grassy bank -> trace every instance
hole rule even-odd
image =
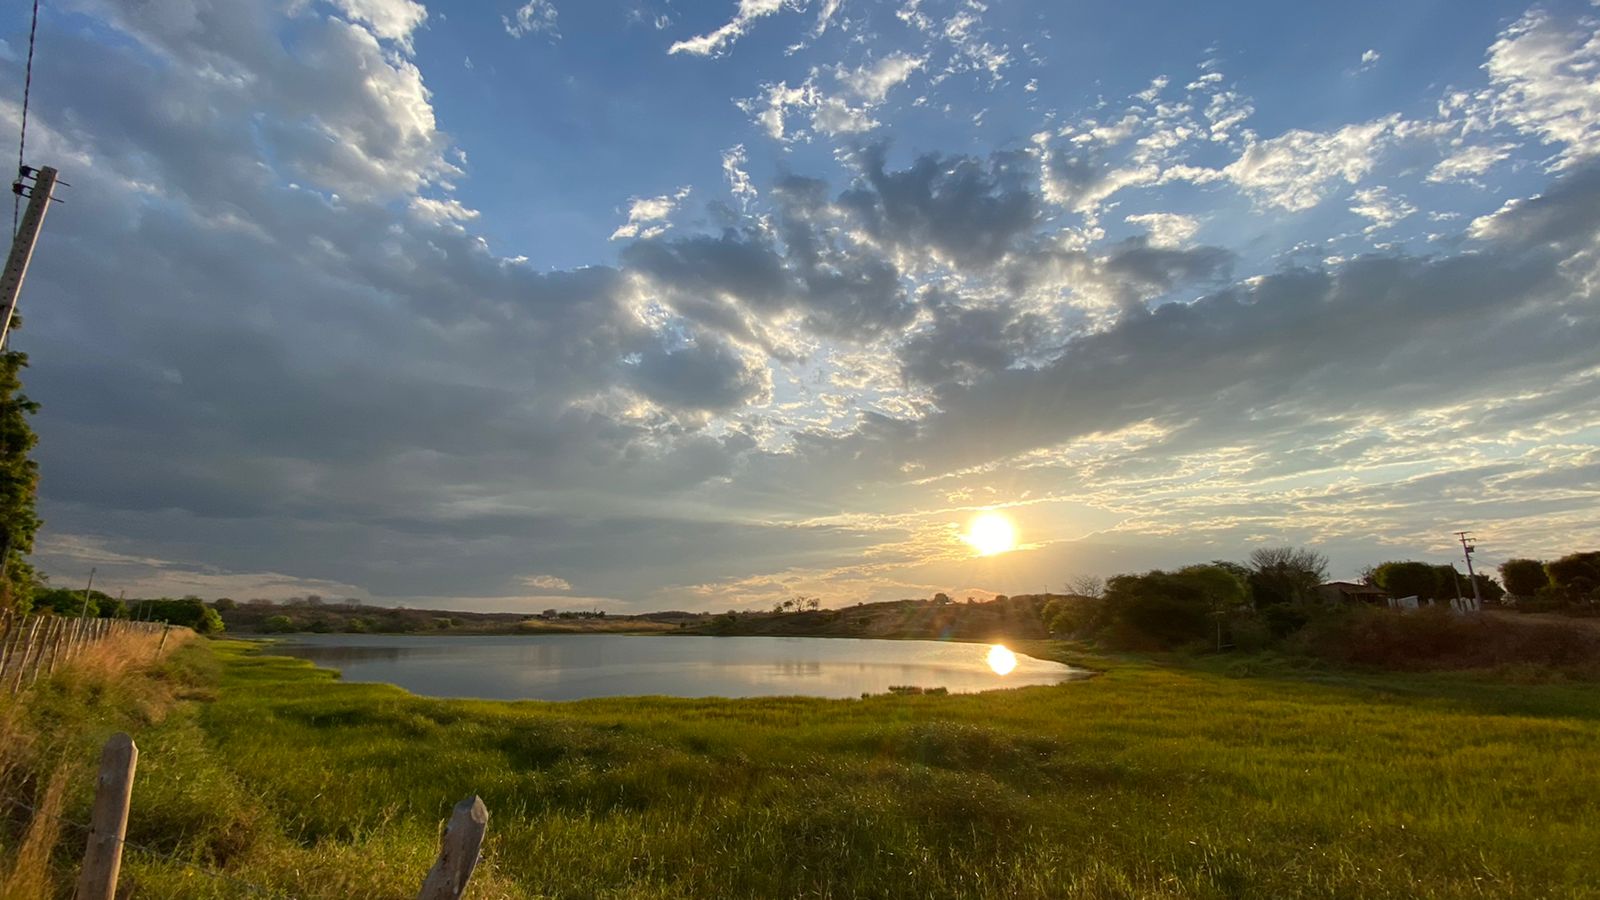
[[[1600,896],[1600,830],[1600,692],[1585,684],[1510,685],[1461,676],[1303,672],[1275,663],[1162,666],[1131,660],[1101,660],[1104,675],[1083,683],[962,697],[877,697],[866,701],[617,699],[555,704],[432,700],[380,685],[340,684],[330,672],[230,642],[188,647],[155,679],[166,706],[140,718],[61,693],[56,701],[87,704],[67,742],[93,757],[93,740],[115,727],[133,727],[143,749],[129,838],[245,881],[302,897],[412,897],[434,854],[438,826],[453,801],[476,791],[491,808],[490,838],[472,897],[877,896],[889,897]],[[245,890],[146,853],[129,852],[125,878],[142,896],[231,897]],[[81,779],[63,803],[68,812],[87,808]],[[68,834],[56,856],[64,866],[74,851]],[[20,839],[13,819],[6,850]]]

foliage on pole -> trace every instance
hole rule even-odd
[[[37,440],[28,418],[40,408],[22,392],[21,371],[27,364],[27,354],[15,351],[0,352],[0,555],[3,571],[0,575],[0,607],[25,612],[30,608],[34,572],[26,557],[32,552],[35,534],[41,523],[36,513],[35,501],[39,475],[37,463],[30,457]],[[19,316],[12,321],[13,334],[21,324]]]

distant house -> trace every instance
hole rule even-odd
[[[1360,583],[1336,581],[1320,585],[1318,589],[1319,596],[1324,602],[1332,604],[1346,604],[1361,603],[1381,605],[1386,603],[1389,595],[1386,591],[1374,586]]]

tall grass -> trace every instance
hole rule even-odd
[[[72,879],[72,866],[83,850],[83,835],[67,823],[86,821],[100,742],[117,730],[140,731],[161,720],[179,702],[186,680],[183,663],[175,661],[194,634],[186,629],[172,629],[163,648],[160,635],[117,634],[89,646],[52,673],[18,694],[0,693],[0,849],[0,900],[29,900],[57,896]]]
[[[242,643],[197,642],[161,678],[192,695],[137,731],[142,751],[129,838],[180,860],[130,850],[123,877],[137,897],[240,897],[242,887],[201,874],[207,870],[302,898],[411,898],[436,852],[439,824],[462,795],[482,794],[492,814],[473,898],[596,897],[1438,897],[1597,896],[1600,836],[1600,694],[1587,684],[1508,685],[1477,677],[1431,674],[1358,674],[1283,663],[1154,665],[1136,660],[1101,660],[1105,673],[1087,682],[966,696],[880,696],[862,700],[625,698],[559,704],[429,700],[383,685],[346,684],[302,661],[262,656]]]

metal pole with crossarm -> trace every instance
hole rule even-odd
[[[11,326],[19,294],[52,197],[52,192],[57,182],[57,169],[45,166],[35,170],[24,168],[14,189],[28,192],[28,204],[17,231],[3,272],[0,277],[0,330],[0,349],[4,348]],[[23,180],[31,176],[34,180],[31,186],[24,185]]]

